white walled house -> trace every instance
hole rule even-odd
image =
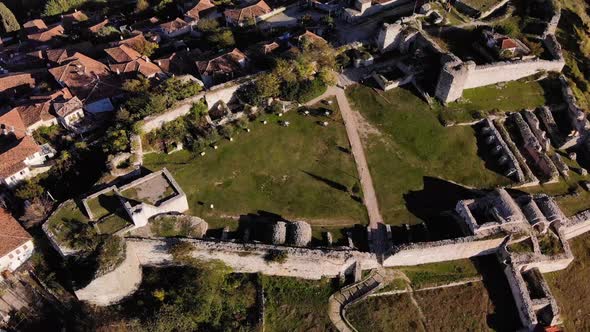
[[[58,121],[66,128],[74,124],[79,121],[85,116],[83,108],[83,103],[76,97],[71,99],[64,102],[57,102],[53,104],[54,110],[57,116]]]
[[[22,265],[28,258],[30,258],[34,250],[34,246],[32,238],[12,216],[6,211],[0,208],[0,273],[7,271],[12,272]]]
[[[46,165],[46,161],[55,155],[55,150],[46,144],[42,146],[36,144],[32,137],[28,136],[23,137],[15,140],[15,143],[7,150],[0,154],[0,184],[4,184],[11,187],[26,179],[36,175],[49,169]]]

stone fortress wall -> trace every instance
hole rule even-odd
[[[314,248],[303,248],[272,245],[193,239],[183,239],[179,241],[191,243],[195,248],[191,255],[195,258],[202,261],[221,260],[235,272],[246,273],[262,273],[266,275],[284,276],[318,280],[324,277],[339,277],[352,272],[354,268],[373,269],[379,265],[374,255],[353,250],[341,250]],[[87,301],[96,305],[109,305],[119,301],[135,292],[141,281],[141,266],[172,266],[176,264],[168,251],[176,241],[161,239],[127,238],[126,260],[113,271],[95,279],[89,285],[75,292],[79,300]],[[275,250],[287,253],[287,257],[285,263],[278,263],[268,262],[264,257],[270,252]]]

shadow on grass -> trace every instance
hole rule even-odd
[[[487,144],[485,141],[485,136],[481,132],[483,126],[482,124],[478,124],[473,126],[475,134],[477,147],[477,153],[478,157],[484,161],[486,168],[500,175],[504,176],[504,168],[499,164],[498,160],[501,155],[501,153],[497,155],[492,155],[492,150],[497,144]]]
[[[424,221],[422,224],[392,227],[393,242],[396,244],[410,242],[419,242],[440,240],[464,236],[461,228],[455,220],[452,214],[456,205],[459,200],[473,198],[481,196],[478,192],[450,182],[442,179],[427,176],[422,179],[424,184],[422,190],[408,192],[404,196],[405,203],[408,210],[417,217]]]
[[[521,325],[516,305],[513,298],[507,279],[502,270],[502,266],[494,254],[471,259],[479,273],[482,275],[483,283],[487,290],[495,311],[486,317],[488,327],[497,331],[515,331],[521,329]]]

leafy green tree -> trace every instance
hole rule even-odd
[[[20,30],[20,25],[11,10],[2,2],[0,2],[0,20],[2,24],[3,30],[4,32],[8,33]]]
[[[96,32],[96,36],[97,36],[101,38],[111,38],[111,37],[120,35],[120,31],[116,28],[114,26],[108,25],[101,28]]]
[[[261,97],[266,98],[274,97],[278,95],[280,91],[280,81],[278,77],[271,73],[269,74],[263,74],[255,83],[257,92]]]
[[[115,129],[113,130],[109,130],[106,135],[106,140],[103,146],[104,150],[109,153],[116,153],[120,152],[125,151],[129,148],[130,141],[127,132],[123,129]]]
[[[141,38],[138,42],[133,44],[132,47],[134,49],[141,54],[147,57],[150,57],[155,51],[159,46],[159,44],[154,42],[152,42],[142,39]]]
[[[231,47],[235,45],[235,41],[234,36],[231,30],[224,28],[225,29],[220,29],[214,32],[207,36],[207,41],[215,45],[220,48],[227,48]]]
[[[101,244],[97,258],[98,267],[97,272],[98,275],[102,275],[109,272],[113,270],[122,263],[125,258],[125,249],[126,247],[125,242],[120,236],[111,235]]]
[[[150,87],[150,80],[142,76],[137,79],[133,79],[127,80],[123,83],[122,87],[124,91],[128,92],[137,93],[144,93],[148,91]]]
[[[27,180],[18,186],[16,191],[16,195],[19,199],[24,200],[31,200],[35,198],[41,197],[45,191],[45,190],[37,181],[33,180]]]
[[[217,20],[213,19],[200,19],[197,23],[197,27],[199,31],[206,32],[212,32],[218,29],[219,28],[219,24]]]
[[[41,16],[53,16],[61,14],[66,13],[72,9],[80,6],[88,0],[49,0],[45,5],[44,10]]]

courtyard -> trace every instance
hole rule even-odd
[[[454,202],[450,192],[445,192],[445,197],[440,197],[443,188],[439,186],[446,183],[454,187],[453,182],[466,186],[486,188],[510,184],[510,179],[487,168],[480,155],[474,129],[469,126],[461,126],[446,128],[441,125],[436,110],[432,110],[426,102],[418,98],[413,91],[403,88],[394,89],[384,94],[364,86],[354,86],[347,91],[348,98],[352,105],[364,118],[361,130],[368,161],[378,198],[381,212],[385,223],[395,225],[423,223],[424,219],[438,218],[441,211],[436,211],[432,207],[442,201]],[[425,189],[426,182],[434,185]]]
[[[366,211],[362,203],[362,195],[354,162],[349,150],[348,138],[336,104],[321,103],[311,108],[308,116],[292,111],[280,117],[275,114],[264,114],[248,125],[249,132],[241,130],[234,134],[231,141],[224,139],[216,143],[217,149],[207,148],[204,156],[184,150],[173,154],[146,154],[143,166],[153,171],[166,167],[174,176],[187,195],[191,214],[204,218],[213,230],[227,227],[231,230],[237,230],[242,222],[263,221],[281,218],[307,221],[312,225],[315,239],[321,239],[321,231],[331,231],[335,240],[342,238],[344,230],[367,222]],[[282,126],[278,123],[288,122],[289,126]],[[328,122],[328,126],[322,126],[321,122]]]

